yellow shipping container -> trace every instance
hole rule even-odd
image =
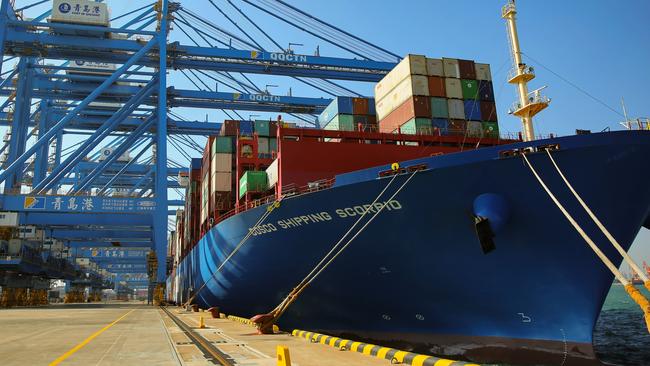
[[[411,75],[427,75],[427,70],[426,57],[419,55],[407,55],[403,60],[380,81],[375,86],[375,100],[383,99],[382,98],[389,93],[405,79]]]
[[[458,59],[443,58],[443,62],[444,76],[448,77],[459,78],[460,78],[460,71]]]
[[[484,80],[488,81],[492,80],[491,75],[490,65],[488,64],[475,63],[476,76],[477,80]]]
[[[428,58],[426,59],[427,71],[427,75],[432,76],[444,76],[443,60],[439,59]]]
[[[380,100],[377,100],[376,107],[377,119],[380,120],[402,104],[412,96],[429,96],[428,81],[427,76],[415,75],[410,75],[405,79],[390,92]]]

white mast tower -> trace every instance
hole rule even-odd
[[[516,13],[515,0],[508,0],[508,2],[502,9],[502,18],[506,19],[508,30],[508,36],[514,64],[514,69],[510,71],[508,83],[516,84],[518,88],[519,102],[515,102],[508,112],[522,119],[524,141],[530,141],[535,139],[535,135],[533,123],[533,117],[547,107],[551,100],[540,92],[546,87],[537,89],[529,93],[528,90],[528,82],[535,78],[534,70],[531,66],[527,66],[522,60],[515,18]]]

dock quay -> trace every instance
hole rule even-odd
[[[234,365],[267,366],[275,365],[328,366],[385,366],[392,361],[352,348],[353,342],[349,341],[348,347],[333,347],[318,340],[310,341],[294,332],[281,332],[271,335],[260,335],[252,325],[230,318],[213,318],[208,311],[189,312],[179,307],[153,307],[140,302],[123,302],[114,301],[103,303],[79,304],[61,304],[35,308],[16,308],[0,310],[0,337],[3,341],[0,345],[0,357],[3,366],[20,365],[149,365],[172,366]],[[419,366],[437,365],[453,366],[472,365],[464,362],[439,361],[432,363],[421,356],[407,364]],[[277,359],[279,352],[287,356],[283,363]]]

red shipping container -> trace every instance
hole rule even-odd
[[[274,137],[277,135],[277,131],[278,123],[274,121],[273,121],[269,123],[269,135],[270,137]]]
[[[364,98],[353,98],[353,114],[356,115],[367,115],[369,112],[369,103],[368,99]]]
[[[403,124],[414,118],[431,118],[431,111],[430,98],[423,96],[413,96],[386,116],[378,123],[380,132],[390,133],[395,130]]]
[[[445,79],[441,77],[435,76],[429,76],[428,78],[429,96],[434,97],[445,97],[446,99]]]
[[[480,101],[481,116],[483,121],[496,122],[497,120],[496,106],[494,102],[490,102],[482,101],[481,103]]]
[[[233,207],[233,203],[232,196],[231,192],[215,192],[212,197],[214,210],[217,213],[222,213],[231,210]]]
[[[464,135],[466,131],[466,120],[452,119],[450,120],[449,121],[448,130],[450,135]]]
[[[476,72],[475,65],[474,61],[468,60],[460,60],[459,58],[458,62],[460,74],[461,79],[476,79]]]
[[[222,136],[237,136],[238,134],[239,125],[239,121],[231,120],[225,120],[221,127],[220,134]]]
[[[459,150],[458,146],[442,146],[438,145],[424,146],[409,146],[390,144],[377,144],[322,142],[313,142],[282,140],[280,148],[279,163],[280,185],[287,186],[294,183],[297,187],[305,186],[309,182],[331,178],[338,174],[390,163],[418,158],[431,156],[438,153],[451,153]],[[319,156],[317,164],[313,161],[313,156]],[[354,155],[354,159],[349,158]]]

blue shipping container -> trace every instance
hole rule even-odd
[[[192,158],[191,161],[191,169],[201,169],[202,165],[202,159],[200,158]]]
[[[374,98],[368,98],[368,106],[369,110],[368,114],[371,115],[376,115],[376,111],[375,100]]]
[[[432,125],[434,133],[434,135],[437,135],[436,131],[440,131],[440,135],[444,135],[448,134],[448,120],[443,118],[435,118],[433,119],[432,120]]]
[[[318,117],[319,125],[324,126],[328,123],[337,115],[344,114],[353,115],[353,97],[337,97],[333,99],[333,100]]]
[[[479,99],[483,101],[495,101],[494,97],[493,86],[491,81],[479,80],[479,87],[478,85],[479,93]]]
[[[253,135],[254,125],[253,121],[240,121],[239,126],[240,135]]]
[[[465,100],[464,103],[466,120],[471,120],[480,121],[481,119],[481,114],[480,101],[474,100]]]

